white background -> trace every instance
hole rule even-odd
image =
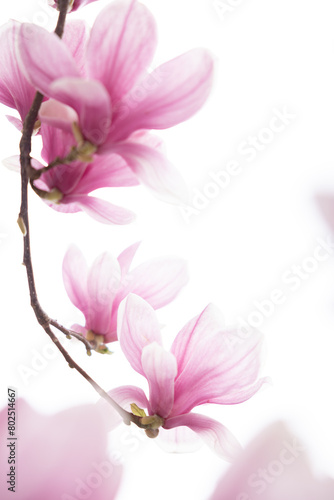
[[[216,2],[209,0],[145,0],[159,26],[159,43],[154,66],[194,47],[208,47],[215,56],[217,65],[214,89],[205,107],[193,119],[170,130],[158,132],[166,141],[169,158],[178,168],[193,191],[210,192],[215,195],[199,213],[186,219],[181,209],[158,201],[144,187],[102,190],[100,196],[136,211],[137,221],[129,226],[115,227],[99,224],[83,214],[66,215],[56,213],[32,195],[30,207],[33,258],[40,301],[49,314],[68,326],[82,318],[69,301],[62,284],[61,271],[62,259],[69,244],[75,242],[90,260],[107,249],[116,256],[128,245],[138,240],[144,241],[136,258],[138,264],[154,256],[173,255],[184,257],[189,263],[191,281],[174,302],[159,312],[167,346],[186,321],[198,313],[211,301],[223,310],[227,324],[234,324],[258,310],[253,302],[268,300],[273,289],[280,289],[285,299],[283,304],[273,306],[267,318],[257,315],[265,340],[263,374],[271,376],[272,384],[246,403],[232,407],[204,406],[201,411],[221,421],[245,444],[267,424],[283,418],[306,445],[318,474],[334,474],[333,350],[334,346],[334,258],[329,254],[316,268],[310,268],[319,238],[330,239],[330,230],[318,212],[314,196],[320,192],[334,192],[334,98],[334,6],[332,0],[252,0]],[[59,355],[47,360],[49,341],[38,326],[30,309],[24,269],[22,265],[22,240],[16,223],[20,197],[19,176],[3,167],[1,171],[0,265],[1,269],[1,407],[6,403],[6,385],[16,386],[19,394],[41,412],[51,413],[80,402],[94,402],[99,398],[82,378],[70,370]],[[214,487],[216,479],[228,466],[205,447],[193,454],[171,455],[160,450],[153,441],[130,437],[123,434],[113,449],[122,453],[127,469],[119,498],[127,500],[134,491],[142,498],[206,500]],[[117,345],[112,345],[115,355],[86,357],[82,345],[67,344],[72,354],[106,390],[126,383],[146,385],[131,370]],[[52,30],[57,16],[40,1],[14,0],[9,7],[1,5],[1,25],[9,18],[37,22]],[[251,161],[241,145],[252,136],[268,137],[262,129],[268,127],[276,111],[285,109],[293,117]],[[19,135],[3,116],[9,109],[1,108],[1,159],[18,153]],[[224,170],[232,159],[239,163],[239,171],[226,187],[208,188],[210,173]],[[294,265],[309,266],[297,290],[289,280]],[[91,24],[105,1],[98,1],[78,13]],[[34,374],[22,376],[22,367],[36,368],[36,351],[43,358]],[[222,5],[235,5],[224,14]]]

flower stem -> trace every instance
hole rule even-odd
[[[71,368],[73,368],[88,381],[91,385],[120,415],[128,426],[132,422],[139,426],[145,428],[140,422],[140,418],[125,410],[104,391],[73,359],[62,345],[57,337],[50,328],[51,324],[68,335],[71,335],[71,331],[60,326],[55,320],[51,320],[42,308],[39,302],[36,289],[31,255],[29,222],[28,211],[28,187],[30,176],[33,176],[34,170],[31,165],[31,140],[35,123],[37,119],[39,110],[43,100],[43,95],[37,91],[32,105],[24,121],[20,146],[21,180],[21,205],[19,214],[18,223],[23,234],[24,244],[23,264],[25,265],[28,281],[31,305],[37,320],[61,353]],[[58,4],[59,12],[58,20],[55,32],[60,38],[63,35],[69,0],[59,0]]]

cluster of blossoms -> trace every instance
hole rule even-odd
[[[2,52],[0,63],[0,102],[16,110],[20,117],[10,116],[9,121],[21,130],[37,90],[44,96],[34,130],[43,139],[42,162],[32,158],[29,174],[32,188],[52,208],[65,212],[83,211],[101,223],[128,224],[134,217],[130,211],[90,195],[95,190],[102,187],[134,186],[142,182],[157,195],[170,202],[186,197],[186,189],[182,177],[164,155],[162,141],[151,133],[151,129],[165,129],[186,120],[201,108],[210,93],[213,71],[213,58],[205,49],[194,49],[149,71],[156,45],[156,28],[154,20],[147,8],[135,0],[116,0],[102,10],[90,31],[80,19],[68,22],[62,39],[37,26],[13,21],[2,27],[0,33]],[[176,427],[187,427],[202,439],[222,457],[230,460],[241,451],[238,442],[222,424],[206,416],[191,412],[194,408],[207,403],[226,405],[244,402],[256,393],[265,381],[259,377],[262,336],[256,331],[244,338],[236,332],[226,329],[221,313],[213,304],[187,323],[175,338],[170,351],[163,348],[159,324],[154,311],[173,300],[188,278],[185,263],[179,259],[157,259],[129,270],[138,245],[134,243],[115,259],[107,252],[101,254],[89,269],[79,249],[71,246],[63,261],[63,274],[65,287],[72,302],[85,316],[85,325],[73,325],[72,329],[83,336],[101,353],[108,351],[107,344],[119,339],[121,347],[132,368],[148,381],[149,396],[135,386],[124,386],[111,390],[109,394],[123,408],[131,409],[132,414],[138,416],[149,438],[167,432],[171,435]],[[73,0],[69,7],[74,10],[90,2]],[[19,157],[12,157],[5,162],[14,167],[19,165]]]

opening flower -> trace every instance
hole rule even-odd
[[[73,325],[72,329],[86,336],[89,340],[97,342],[97,348],[103,351],[105,344],[117,340],[117,315],[119,304],[132,291],[148,301],[155,310],[172,301],[188,280],[188,275],[186,265],[182,259],[172,258],[157,258],[142,264],[130,271],[131,264],[139,245],[138,242],[124,250],[116,260],[108,251],[99,255],[89,269],[81,251],[73,245],[66,254],[63,263],[63,277],[66,290],[72,302],[85,315],[85,326]]]
[[[175,338],[170,351],[163,349],[159,324],[152,307],[140,297],[131,294],[120,304],[118,322],[118,335],[122,350],[133,368],[147,379],[149,390],[149,398],[139,387],[125,386],[114,389],[109,394],[123,406],[131,405],[132,410],[138,415],[138,410],[147,410],[147,416],[142,417],[142,423],[148,424],[148,431],[161,427],[165,430],[172,430],[183,425],[196,433],[223,458],[230,460],[240,451],[240,445],[228,429],[218,422],[206,416],[190,412],[194,407],[209,403],[228,405],[244,402],[256,393],[266,380],[258,378],[262,337],[256,330],[246,338],[240,338],[236,332],[225,330],[221,312],[213,305],[207,306],[200,315],[188,322]]]

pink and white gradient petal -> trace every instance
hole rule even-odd
[[[135,214],[128,210],[110,203],[110,202],[92,196],[82,195],[70,195],[62,200],[62,204],[74,204],[78,210],[82,210],[91,217],[99,222],[106,224],[114,224],[121,225],[130,223],[135,219]]]
[[[138,249],[141,243],[140,241],[133,244],[127,248],[118,256],[118,260],[120,265],[122,274],[122,278],[126,276],[129,271],[130,268],[133,260]]]
[[[83,255],[79,248],[75,245],[71,245],[64,257],[62,270],[64,286],[70,299],[75,306],[83,312],[86,310],[88,302],[88,291],[87,287],[88,267]]]
[[[224,426],[220,423],[206,416],[192,413],[186,414],[167,419],[163,427],[166,429],[171,429],[180,426],[186,426],[198,434],[205,443],[222,458],[228,461],[234,460],[241,453],[241,446],[231,432]]]
[[[175,357],[169,352],[155,342],[154,342],[143,348],[141,361],[144,374],[148,381],[149,387],[149,412],[151,415],[156,414],[164,418],[168,417],[173,405],[174,399],[174,382],[177,372],[177,365]]]
[[[86,327],[98,334],[104,334],[108,332],[113,301],[119,287],[121,276],[120,267],[117,260],[113,258],[110,253],[105,252],[96,258],[91,267],[88,274],[87,285],[89,300],[89,304],[87,309],[84,313],[86,318]]]
[[[161,346],[162,341],[159,324],[154,311],[152,307],[140,297],[130,293],[121,303],[118,310],[117,328],[119,341],[123,352],[134,370],[144,376],[141,357],[144,347],[156,341]]]
[[[100,12],[93,26],[87,49],[87,63],[89,76],[102,82],[108,91],[111,98],[112,103],[116,103],[130,90],[140,77],[143,72],[150,64],[155,51],[157,38],[155,22],[152,15],[145,6],[133,0],[126,0],[122,1],[114,1]],[[112,19],[112,29],[109,28]]]
[[[112,139],[114,141],[127,139],[135,130],[164,129],[174,126],[188,119],[200,109],[208,97],[211,89],[213,77],[213,58],[207,50],[198,48],[181,55],[163,64],[157,68],[143,80],[138,83],[123,100],[122,105],[128,112],[115,117]],[[132,95],[136,95],[136,103],[134,107]],[[149,87],[150,91],[142,92]],[[155,83],[152,87],[152,78]]]
[[[34,24],[23,23],[19,29],[18,38],[18,47],[19,63],[26,76],[32,85],[43,94],[50,97],[50,85],[56,80],[63,77],[81,77],[74,59],[64,42],[54,33],[50,33],[44,29]]]

